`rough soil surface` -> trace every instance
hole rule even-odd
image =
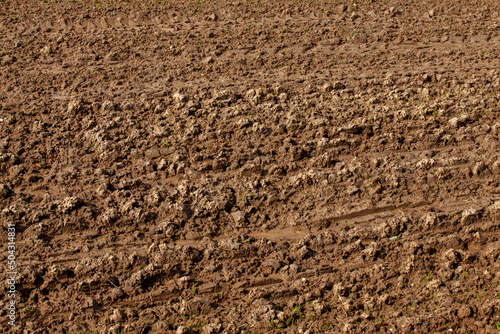
[[[495,0],[360,1],[354,4],[335,1],[76,1],[3,1],[0,18],[0,215],[2,226],[2,269],[7,263],[7,225],[17,225],[17,333],[496,333],[500,331],[500,116],[500,2]],[[4,294],[0,316],[2,331],[8,332],[7,298]],[[7,268],[0,275],[6,290]]]

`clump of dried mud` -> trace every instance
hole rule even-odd
[[[499,157],[500,37],[498,1],[361,1],[355,4],[325,1],[140,2],[6,2],[0,20],[0,214],[5,245],[8,223],[17,225],[17,332],[32,333],[369,333],[427,333],[432,332],[497,333],[500,325]],[[0,316],[7,330],[6,298]]]

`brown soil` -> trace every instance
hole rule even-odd
[[[496,0],[361,1],[340,6],[340,1],[235,1],[62,1],[3,1],[0,13],[0,211],[4,247],[2,281],[7,282],[7,224],[16,224],[17,267],[16,294],[17,317],[14,332],[29,333],[494,333],[500,332],[500,116],[500,2]],[[2,331],[8,332],[8,299],[4,294],[0,316]]]

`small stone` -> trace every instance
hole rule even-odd
[[[295,264],[292,264],[290,265],[288,270],[289,274],[293,275],[297,274],[300,270],[299,266]]]
[[[121,325],[122,324],[117,324],[115,325],[110,327],[108,331],[108,333],[114,334],[118,334],[120,333]]]
[[[309,249],[305,245],[298,249],[297,252],[293,255],[297,258],[295,259],[301,260],[305,258],[309,253]]]
[[[242,211],[238,211],[231,213],[231,215],[236,224],[236,225],[240,225],[244,223],[245,221],[245,213]]]
[[[173,97],[176,103],[182,103],[187,101],[187,97],[179,92],[177,92],[173,94]]]
[[[462,223],[468,223],[477,222],[480,212],[474,208],[470,208],[465,210],[462,212],[462,217],[461,219]]]
[[[386,86],[390,86],[394,85],[394,77],[391,75],[387,75],[383,83],[385,87]]]
[[[50,46],[46,46],[44,47],[40,50],[40,53],[43,55],[49,55],[51,53],[51,49]]]
[[[164,127],[156,125],[154,126],[153,127],[153,136],[156,138],[162,138],[166,136],[168,132],[168,130]]]
[[[119,287],[116,287],[110,290],[111,294],[115,299],[121,298],[124,294],[123,289]]]
[[[261,102],[262,97],[263,93],[262,94],[262,89],[259,88],[255,90],[253,89],[248,90],[245,94],[245,98],[250,102],[254,104],[257,104]]]
[[[317,314],[321,314],[322,313],[324,309],[324,305],[320,302],[318,300],[314,300],[316,301],[313,301],[312,306],[313,304],[313,308]]]
[[[182,325],[178,327],[176,331],[176,334],[184,334],[188,333],[188,329],[184,326],[182,326]]]
[[[176,170],[176,174],[180,174],[184,173],[186,166],[187,165],[183,162],[182,162],[180,163],[179,163]]]
[[[186,108],[190,110],[190,114],[192,115],[191,111],[195,111],[199,109],[200,109],[200,104],[198,102],[191,100],[187,102],[186,107]]]
[[[467,123],[471,122],[471,118],[469,114],[465,113],[466,114],[462,114],[459,118],[459,121],[463,123]]]
[[[107,193],[107,191],[110,185],[106,182],[99,185],[99,186],[96,190],[96,194],[99,196],[104,197]]]
[[[122,322],[124,318],[122,312],[117,309],[114,309],[113,313],[110,317],[110,321],[115,323],[119,323]]]
[[[166,169],[168,165],[168,161],[164,159],[161,159],[157,166],[157,169],[160,170],[164,170]]]
[[[434,159],[423,158],[423,159],[418,162],[417,162],[416,166],[417,168],[421,168],[427,170],[434,166],[436,162],[435,161]]]
[[[435,175],[439,180],[443,180],[447,178],[449,176],[449,172],[444,168],[443,167],[439,167],[436,171]]]
[[[359,188],[358,188],[355,186],[349,186],[347,189],[347,194],[352,196],[353,195],[354,195],[359,192]]]
[[[442,283],[441,280],[437,279],[435,279],[427,283],[426,288],[430,290],[435,290],[440,287]]]
[[[331,83],[327,82],[329,83],[326,83],[320,87],[321,92],[326,93],[332,91],[333,87]]]
[[[453,117],[455,118],[451,118],[448,122],[449,123],[451,127],[456,128],[458,128],[461,124],[461,122],[460,122],[458,117]]]
[[[153,148],[148,150],[147,150],[145,154],[145,157],[149,159],[156,159],[160,157],[160,153],[158,149]]]
[[[247,127],[251,125],[251,121],[245,118],[243,118],[241,119],[237,122],[237,126],[238,124],[239,128],[242,128]]]
[[[79,198],[75,197],[66,197],[65,200],[64,198],[58,208],[60,212],[64,214],[68,213],[74,210],[84,202]]]
[[[468,306],[462,306],[458,311],[458,318],[462,319],[470,317],[470,316],[472,313],[472,311],[470,307]]]
[[[472,170],[472,174],[475,176],[478,176],[482,171],[486,169],[486,167],[485,163],[481,161],[476,164]]]
[[[70,114],[76,113],[81,110],[81,100],[73,100],[68,103],[68,105],[67,112]]]
[[[203,61],[204,64],[210,64],[214,62],[213,58],[209,56],[210,57],[205,58]]]
[[[488,207],[488,210],[495,212],[495,213],[500,211],[500,200],[497,200],[497,201],[493,203],[493,204]]]
[[[169,176],[174,176],[176,175],[177,165],[176,163],[171,163],[169,168],[167,172]]]
[[[94,299],[90,297],[86,299],[85,303],[85,307],[90,308],[95,308],[99,305],[98,304],[95,299]]]
[[[492,172],[496,174],[499,174],[500,172],[500,160],[495,161],[492,165]]]
[[[112,101],[106,101],[102,103],[101,107],[101,111],[115,111],[116,106],[115,105]]]

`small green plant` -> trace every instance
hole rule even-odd
[[[424,288],[426,284],[430,279],[430,275],[428,273],[423,279],[423,284]]]
[[[191,293],[193,296],[196,295],[197,291],[197,287],[198,283],[195,282],[191,288]]]
[[[484,285],[483,287],[480,293],[479,292],[479,296],[478,298],[480,299],[486,295],[488,293],[485,291],[486,287]]]
[[[272,320],[268,320],[267,323],[268,327],[271,329],[279,329],[279,328],[275,323],[273,318]]]
[[[19,311],[35,312],[36,310],[37,309],[23,308]]]

